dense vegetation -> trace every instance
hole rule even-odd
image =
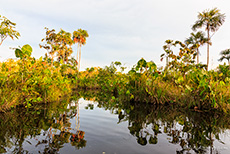
[[[143,58],[127,73],[118,72],[116,66],[121,63],[116,62],[111,64],[109,67],[101,68],[91,68],[84,72],[81,72],[81,75],[78,79],[78,86],[87,89],[99,89],[105,92],[113,93],[115,100],[117,96],[123,96],[118,98],[126,101],[145,102],[149,102],[157,104],[172,104],[187,108],[194,108],[198,110],[203,110],[218,109],[226,112],[229,110],[230,94],[229,92],[230,82],[229,78],[230,74],[229,66],[225,65],[220,65],[216,71],[213,70],[207,71],[202,68],[197,68],[197,66],[190,65],[191,68],[185,73],[179,71],[169,70],[165,70],[161,72],[158,71],[156,65],[152,62],[146,62]]]
[[[210,32],[216,32],[223,23],[225,16],[216,9],[212,9],[199,14],[198,19],[192,28],[195,30],[205,25],[208,35],[207,39],[201,31],[196,34],[192,33],[190,37],[184,43],[180,41],[166,40],[163,48],[165,53],[161,55],[162,60],[166,58],[166,65],[164,69],[159,69],[153,61],[148,62],[142,58],[134,65],[132,69],[124,73],[125,67],[122,66],[120,62],[113,62],[111,65],[104,68],[90,68],[82,72],[78,71],[80,67],[81,48],[86,42],[86,38],[89,36],[86,30],[79,29],[71,34],[61,29],[57,34],[54,29],[50,30],[46,27],[46,37],[42,39],[42,44],[39,46],[47,50],[47,54],[43,57],[36,59],[31,56],[32,49],[30,45],[25,45],[15,49],[15,54],[18,60],[9,59],[5,62],[0,62],[0,111],[4,111],[19,105],[29,107],[39,102],[48,102],[59,101],[67,95],[71,95],[73,90],[86,89],[94,89],[113,94],[112,99],[116,100],[141,103],[146,102],[154,104],[174,105],[180,108],[191,108],[197,111],[204,110],[217,110],[225,112],[230,112],[230,66],[226,64],[218,66],[217,70],[208,70],[208,57],[206,65],[199,63],[199,47],[206,43],[208,47],[207,51],[209,54],[209,45],[211,45]],[[1,43],[8,37],[17,38],[21,35],[15,29],[15,24],[4,17],[0,27]],[[71,57],[73,51],[71,46],[78,43],[78,51],[77,58]],[[227,59],[229,62],[229,54],[228,50],[223,50],[226,52],[221,52],[222,56],[219,60]],[[172,48],[175,46],[180,48],[176,55]],[[197,64],[194,63],[197,57]]]

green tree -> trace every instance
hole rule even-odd
[[[223,61],[225,58],[227,60],[229,65],[230,65],[230,49],[225,49],[227,50],[224,50],[220,52],[221,58],[220,57],[219,61]]]
[[[22,73],[22,84],[24,81],[23,77],[25,72],[26,72],[26,68],[25,67],[27,61],[28,63],[28,61],[31,56],[32,51],[32,47],[29,45],[27,44],[23,46],[15,49],[15,56],[18,58],[20,58],[22,63],[20,65],[23,67],[19,67],[23,69],[19,72]]]
[[[78,30],[73,32],[73,38],[74,42],[78,44],[77,54],[78,70],[80,70],[80,66],[81,54],[81,49],[82,45],[85,45],[86,43],[86,38],[89,37],[88,32],[86,30],[78,29]]]
[[[205,29],[207,32],[208,39],[207,46],[207,69],[208,71],[209,59],[209,45],[211,45],[211,38],[223,23],[224,23],[225,19],[225,14],[221,14],[220,12],[221,11],[216,8],[209,10],[202,11],[204,12],[198,14],[198,19],[192,27],[193,30],[197,30],[199,28],[205,27]],[[211,34],[210,36],[210,32],[213,32],[212,36]]]
[[[196,33],[191,33],[191,36],[185,40],[185,44],[187,45],[191,45],[191,47],[189,48],[196,50],[197,62],[198,65],[199,63],[199,53],[200,55],[199,51],[199,47],[203,45],[208,42],[208,40],[205,36],[203,32],[200,31]]]
[[[71,47],[73,44],[74,43],[71,37],[71,33],[65,31],[61,29],[57,34],[58,48],[57,54],[59,62],[62,58],[63,62],[67,63],[68,59],[68,57],[70,57],[73,52],[72,47]]]
[[[47,50],[49,55],[51,58],[51,65],[53,64],[53,60],[56,52],[57,51],[56,48],[56,37],[57,37],[54,29],[50,30],[49,29],[45,27],[46,31],[46,37],[41,40],[42,42],[44,42],[42,41],[47,42],[43,45],[40,44],[40,46],[39,44],[40,48],[43,48]]]
[[[180,41],[176,41],[172,44],[177,48],[179,48],[179,52],[178,55],[177,55],[172,52],[167,56],[171,59],[171,60],[168,67],[171,69],[174,69],[175,71],[179,71],[183,73],[184,74],[191,69],[191,67],[195,62],[195,50],[188,48],[188,46]]]
[[[74,42],[73,42],[71,37],[71,33],[65,31],[61,29],[57,34],[54,29],[50,30],[48,28],[44,28],[46,29],[46,37],[41,40],[43,42],[44,40],[45,44],[43,45],[40,44],[40,48],[44,48],[44,49],[48,50],[48,54],[49,54],[51,58],[51,62],[53,65],[53,61],[56,56],[60,62],[62,59],[65,64],[68,60],[68,56],[69,58],[73,51],[72,48],[72,46]]]
[[[0,22],[1,20],[0,29],[0,46],[6,38],[9,37],[12,39],[17,38],[17,40],[20,36],[20,33],[19,32],[15,30],[15,25],[17,24],[10,21],[10,20],[3,16],[2,18],[0,14]]]

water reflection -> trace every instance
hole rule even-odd
[[[0,153],[10,152],[13,153],[29,153],[31,149],[26,149],[27,145],[33,146],[37,153],[56,153],[63,147],[66,142],[70,144],[78,149],[86,146],[86,141],[84,138],[84,131],[77,129],[71,128],[71,124],[70,120],[76,116],[78,117],[78,124],[79,122],[79,110],[78,103],[73,102],[69,105],[68,102],[63,102],[61,103],[51,103],[47,105],[45,104],[40,104],[28,109],[23,108],[19,108],[11,110],[11,112],[3,113],[0,114]]]
[[[230,128],[230,120],[229,116],[214,111],[206,112],[201,112],[189,111],[185,109],[179,109],[172,105],[165,106],[148,104],[149,103],[131,102],[122,102],[120,98],[104,97],[104,94],[87,93],[87,94],[83,96],[87,99],[94,97],[99,102],[97,106],[109,110],[113,113],[117,114],[119,119],[119,123],[126,121],[128,121],[128,127],[130,134],[136,137],[137,143],[143,146],[150,144],[157,144],[159,141],[159,135],[165,134],[169,143],[181,146],[175,153],[219,153],[218,149],[215,147],[214,142],[218,142],[224,147],[224,142],[220,139],[219,135],[226,130]],[[92,105],[87,106],[92,109]]]
[[[219,135],[230,128],[230,120],[229,116],[214,112],[197,112],[179,109],[175,106],[171,105],[165,106],[148,104],[137,102],[127,102],[122,98],[116,98],[109,94],[89,91],[82,92],[80,91],[73,96],[76,96],[61,102],[43,104],[39,104],[28,109],[22,108],[18,108],[5,113],[0,113],[0,153],[57,153],[65,146],[68,145],[73,146],[77,150],[82,148],[87,149],[86,144],[88,144],[85,138],[85,130],[80,130],[80,113],[79,104],[77,100],[82,97],[87,100],[92,100],[99,103],[90,103],[84,108],[87,110],[94,110],[95,107],[110,110],[112,114],[116,114],[118,118],[118,126],[122,123],[128,123],[127,131],[136,139],[135,145],[138,144],[144,147],[152,146],[154,148],[164,140],[171,145],[179,147],[174,153],[220,153],[219,149],[216,148],[215,144],[221,145],[225,146]]]

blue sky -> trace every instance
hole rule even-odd
[[[148,61],[153,60],[158,66],[162,66],[166,63],[160,61],[160,55],[164,52],[162,47],[165,40],[170,39],[183,41],[192,33],[191,26],[196,20],[199,12],[216,7],[226,15],[226,20],[222,27],[215,34],[212,39],[213,44],[210,49],[210,67],[215,68],[218,64],[219,52],[230,47],[230,0],[195,0],[191,1],[179,0],[92,0],[16,0],[0,0],[0,14],[6,17],[17,24],[16,29],[20,32],[21,36],[19,40],[6,39],[0,47],[0,61],[4,61],[8,58],[14,58],[14,51],[8,47],[17,47],[25,44],[29,44],[33,47],[33,52],[32,56],[38,58],[46,53],[46,50],[39,48],[39,43],[41,43],[41,39],[45,37],[45,27],[59,31],[61,27],[64,31],[72,32],[80,28],[87,30],[89,34],[86,45],[82,47],[82,51],[81,70],[93,66],[98,66],[103,67],[110,64],[113,61],[120,61],[128,67],[133,66],[142,57]],[[206,64],[206,46],[201,48],[201,54],[200,61]],[[74,54],[72,55],[76,56],[76,45]]]

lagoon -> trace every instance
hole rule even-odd
[[[43,104],[38,104],[30,108],[15,108],[8,112],[0,114],[0,153],[63,153],[112,154],[129,154],[176,153],[220,153],[226,154],[230,153],[230,119],[222,115],[215,113],[210,114],[202,112],[188,111],[181,111],[171,106],[155,106],[151,104],[128,102],[122,102],[118,103],[112,102],[103,102],[93,98],[86,100],[82,98],[77,98],[68,101]]]

